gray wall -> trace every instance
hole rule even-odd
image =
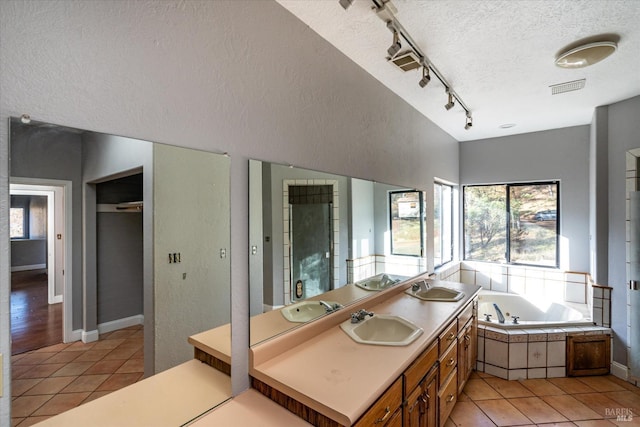
[[[97,309],[97,324],[103,323],[143,314],[143,219],[141,213],[102,212],[97,214]]]
[[[560,179],[560,220],[561,246],[560,268],[564,270],[586,272],[590,271],[589,256],[589,126],[575,127],[461,143],[460,148],[460,181],[461,185],[550,180]]]
[[[19,267],[39,265],[46,265],[47,259],[47,239],[23,239],[19,240],[11,240],[11,267]]]
[[[626,365],[627,323],[626,232],[625,226],[626,218],[625,212],[626,206],[626,153],[629,149],[640,148],[640,96],[608,106],[608,178],[607,197],[603,197],[597,202],[599,206],[608,207],[608,260],[609,268],[607,285],[613,286],[612,299],[612,327],[615,331],[614,338],[614,360]],[[639,316],[638,312],[632,315]]]
[[[30,2],[8,0],[0,2],[0,61],[2,65],[0,91],[0,272],[8,271],[7,174],[8,117],[29,113],[34,119],[86,129],[219,152],[228,152],[231,157],[231,244],[233,392],[237,393],[248,387],[248,219],[248,158],[254,158],[413,187],[431,187],[434,175],[453,182],[458,181],[458,145],[455,140],[399,98],[274,1],[180,1]],[[8,273],[0,277],[0,324],[8,325]],[[9,353],[9,332],[0,328],[0,352]],[[0,398],[0,418],[8,421],[9,397]],[[9,366],[5,361],[5,391],[9,388]]]

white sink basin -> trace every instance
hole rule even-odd
[[[339,325],[353,340],[359,343],[366,344],[389,346],[405,346],[411,343],[423,333],[423,329],[406,319],[399,316],[375,314],[355,324],[348,320]]]
[[[394,279],[393,279],[386,274],[381,274],[356,282],[355,285],[363,289],[373,291],[380,291],[389,287],[393,285],[399,281]]]
[[[281,308],[281,313],[288,321],[298,323],[303,323],[317,318],[327,313],[326,307],[319,302],[321,301],[302,301],[302,302]],[[335,307],[338,303],[330,301],[324,301],[333,307]]]
[[[422,289],[414,290],[410,288],[405,292],[410,295],[423,300],[430,301],[438,301],[453,302],[458,301],[465,296],[464,292],[449,288],[437,286],[428,288],[426,291]]]

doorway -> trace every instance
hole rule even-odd
[[[64,308],[65,292],[65,227],[66,223],[65,208],[66,183],[37,181],[24,178],[12,178],[10,186],[11,204],[10,216],[11,280],[11,295],[10,310],[11,318],[12,354],[17,354],[55,344],[65,341],[65,312]]]
[[[294,286],[292,294],[292,301],[296,301],[319,295],[332,289],[333,257],[333,229],[332,225],[333,185],[295,185],[289,187],[290,233],[291,266],[292,282]]]

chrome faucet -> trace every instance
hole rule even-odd
[[[512,317],[513,324],[519,324],[519,321],[518,323],[519,316],[514,316],[516,315],[510,317]]]
[[[319,302],[325,309],[326,313],[329,313],[339,309],[343,307],[341,305],[337,303],[333,304],[333,305],[321,300]]]
[[[503,314],[500,309],[496,303],[493,303],[493,306],[496,311],[498,317],[499,323],[503,324],[504,322],[505,324],[505,318]]]
[[[414,283],[412,286],[412,291],[415,292],[419,291],[426,292],[429,288],[429,284],[425,281],[427,280],[422,280],[422,281]]]
[[[364,320],[367,315],[369,316],[373,316],[375,314],[372,312],[370,312],[363,309],[358,310],[360,311],[351,314],[351,323],[359,323],[359,322]]]

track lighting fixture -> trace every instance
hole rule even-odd
[[[393,44],[389,47],[387,51],[390,56],[393,57],[400,51],[401,47],[401,45],[398,32],[394,29],[393,32]]]
[[[427,65],[423,65],[423,74],[422,78],[419,82],[420,87],[424,88],[430,81],[429,67]]]
[[[339,0],[339,4],[346,10],[347,9],[352,5],[354,0]]]
[[[472,121],[472,117],[470,113],[468,112],[467,111],[466,118],[465,130],[469,130],[472,126],[473,125]]]
[[[445,105],[446,110],[449,110],[455,105],[452,93],[447,89],[448,99],[448,103],[446,104]]]

